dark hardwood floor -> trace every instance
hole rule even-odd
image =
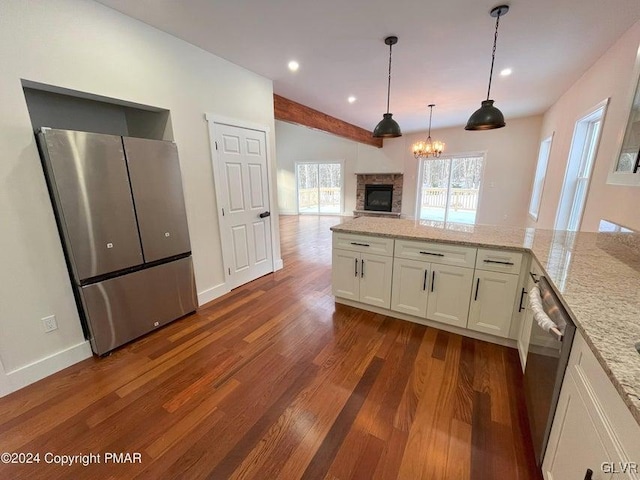
[[[491,480],[540,479],[535,467],[523,400],[521,374],[517,351],[334,303],[331,293],[331,238],[329,227],[341,221],[338,217],[281,217],[281,232],[284,269],[239,288],[189,316],[124,347],[103,359],[89,359],[0,400],[0,452],[39,452],[40,464],[0,464],[0,479],[200,479],[412,479]],[[47,463],[46,452],[59,455],[100,454],[100,463],[59,466]],[[104,462],[106,452],[142,454],[139,463],[117,464]]]

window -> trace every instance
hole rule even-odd
[[[471,224],[475,223],[478,204],[479,192],[483,169],[484,155],[461,155],[435,159],[423,159],[421,163],[421,181],[418,200],[419,219]]]
[[[559,205],[554,228],[560,230],[579,231],[586,201],[592,168],[595,158],[599,142],[602,124],[608,101],[608,99],[594,107],[589,113],[576,122]]]
[[[298,210],[299,213],[310,213],[317,214],[321,213],[330,214],[339,214],[343,211],[342,204],[343,197],[342,184],[342,173],[343,167],[341,162],[318,162],[314,163],[296,163]]]
[[[531,217],[537,220],[541,203],[542,196],[551,146],[553,135],[552,135],[541,142],[539,152],[536,170],[532,190],[532,192],[529,209],[529,213]]]

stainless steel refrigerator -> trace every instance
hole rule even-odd
[[[102,355],[152,330],[194,311],[197,303],[181,177],[176,145],[171,142],[47,128],[41,128],[37,135],[43,165],[81,318],[94,353]]]

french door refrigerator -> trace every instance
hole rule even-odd
[[[195,285],[177,148],[173,142],[46,128],[41,128],[37,135],[44,170],[81,318],[94,353],[102,355],[152,330],[194,311],[197,305]]]

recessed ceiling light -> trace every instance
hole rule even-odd
[[[294,72],[298,70],[299,68],[299,64],[297,61],[293,60],[288,63],[288,67],[290,71]]]
[[[347,100],[348,100],[349,103],[354,103],[356,101],[356,97],[354,96],[349,96]]]
[[[501,69],[500,75],[503,76],[508,76],[512,74],[512,69],[510,68],[506,68],[502,70]]]

